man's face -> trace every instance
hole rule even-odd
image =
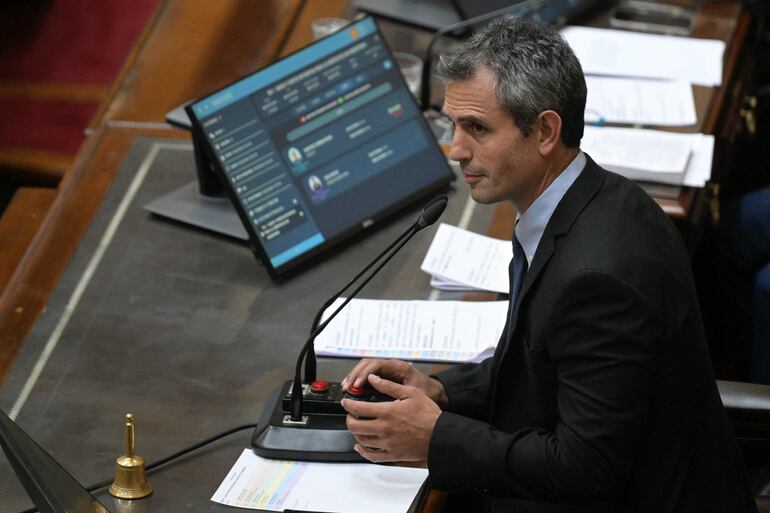
[[[481,67],[474,77],[468,80],[449,83],[446,88],[443,111],[453,123],[454,131],[449,157],[459,162],[465,179],[471,189],[471,196],[477,202],[486,204],[511,200],[518,209],[525,210],[534,200],[543,178],[542,159],[538,152],[538,141],[535,130],[527,137],[517,128],[511,115],[503,110],[498,103],[494,92],[495,80],[492,72]]]

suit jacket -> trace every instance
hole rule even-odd
[[[506,327],[494,356],[478,365],[462,365],[434,376],[442,382],[451,403],[438,419],[430,444],[428,463],[432,487],[477,494],[481,511],[548,512],[552,511],[686,513],[756,511],[753,496],[748,485],[742,459],[722,406],[712,373],[687,252],[675,227],[651,198],[634,183],[600,168],[589,157],[585,168],[560,202],[546,227],[523,283],[514,315]]]

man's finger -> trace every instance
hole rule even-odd
[[[342,381],[341,386],[345,392],[351,386],[362,387],[366,382],[367,376],[372,373],[378,373],[381,364],[381,360],[363,359],[356,364]]]
[[[411,388],[389,380],[380,377],[374,374],[370,374],[368,377],[369,382],[376,390],[385,394],[395,399],[405,399],[411,395]]]
[[[360,419],[376,419],[380,417],[387,408],[391,406],[392,402],[375,402],[359,401],[345,398],[341,402],[342,407],[351,415]]]
[[[383,450],[383,441],[377,436],[355,434],[354,437],[359,443],[368,448],[372,449]]]
[[[360,444],[356,444],[354,448],[361,456],[370,461],[375,463],[393,461],[395,460],[389,455],[388,451],[382,450],[372,450],[365,447]]]
[[[356,418],[350,415],[346,416],[346,422],[348,430],[355,435],[359,434],[363,435],[380,436],[382,430],[380,424],[375,420],[364,420]]]

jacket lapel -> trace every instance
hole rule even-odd
[[[514,313],[501,341],[505,347],[495,353],[500,355],[498,363],[504,359],[514,337],[520,315],[526,314],[526,298],[541,272],[554,253],[556,239],[568,233],[578,216],[598,191],[603,181],[602,169],[586,154],[587,159],[585,167],[573,184],[567,191],[556,208],[544,231],[539,243],[531,265],[525,276]]]

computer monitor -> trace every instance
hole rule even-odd
[[[455,177],[408,88],[373,18],[365,18],[186,107],[194,129],[199,133],[249,235],[254,251],[274,279],[283,277],[330,248],[416,200],[447,185]]]
[[[456,23],[462,20],[458,9],[453,0],[355,0],[354,5],[356,9],[376,16],[419,27],[434,31]]]
[[[109,510],[79,483],[55,460],[0,409],[0,444],[16,474],[33,502],[40,513],[109,513]]]
[[[522,1],[520,0],[451,0],[455,6],[459,14],[462,19],[468,19],[511,6]]]

